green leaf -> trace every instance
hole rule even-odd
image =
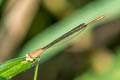
[[[17,58],[7,61],[2,64],[0,64],[0,78],[3,78],[1,79],[6,78],[11,79],[12,77],[21,72],[25,70],[30,68],[32,66],[32,62],[29,62],[25,60],[25,57],[21,57],[23,58]]]

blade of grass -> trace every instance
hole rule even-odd
[[[25,57],[21,57],[23,58],[16,58],[5,62],[1,64],[0,65],[0,78],[4,78],[2,79],[6,78],[10,79],[17,74],[23,71],[25,71],[25,70],[30,68],[30,66],[31,68],[33,64],[31,63],[33,62],[30,62],[26,61]]]

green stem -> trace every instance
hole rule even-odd
[[[37,80],[38,71],[39,67],[39,60],[38,62],[35,69],[34,80]]]

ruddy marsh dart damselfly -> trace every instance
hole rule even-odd
[[[84,23],[79,25],[66,33],[55,40],[42,48],[38,49],[34,51],[30,54],[26,54],[26,61],[34,61],[39,55],[40,57],[40,53],[41,55],[44,51],[53,46],[57,43],[61,41],[75,33],[88,26],[91,24],[95,23],[95,22],[100,20],[105,17],[104,16],[104,15],[101,16],[93,20],[86,24]]]

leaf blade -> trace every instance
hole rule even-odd
[[[23,58],[17,58],[7,61],[2,64],[0,64],[0,77],[5,78],[9,78],[10,79],[17,74],[27,69],[28,69],[33,65],[32,62],[29,62],[25,60],[25,57],[21,57]]]

